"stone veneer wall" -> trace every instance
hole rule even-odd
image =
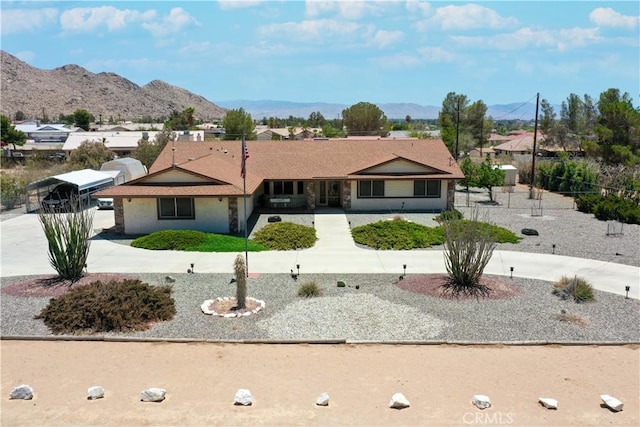
[[[229,221],[229,234],[236,234],[239,232],[238,213],[238,197],[229,197],[228,209]]]
[[[449,180],[447,183],[447,198],[446,209],[449,210],[453,210],[455,207],[455,180]]]
[[[314,181],[306,181],[305,184],[306,201],[307,207],[308,209],[313,210],[316,208],[316,182]]]
[[[114,219],[115,221],[114,232],[118,234],[124,234],[125,230],[125,221],[123,207],[123,198],[113,198],[114,210]]]
[[[346,210],[350,210],[351,208],[351,181],[349,180],[344,180],[342,186],[343,186],[342,191],[342,208]]]

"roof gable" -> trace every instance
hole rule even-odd
[[[359,171],[355,171],[350,174],[355,175],[390,175],[394,176],[411,175],[422,175],[441,174],[443,171],[415,161],[409,160],[399,156],[391,155],[394,157],[387,161]]]

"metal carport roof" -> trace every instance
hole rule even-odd
[[[85,170],[74,171],[49,177],[29,184],[27,190],[46,187],[63,182],[67,182],[76,185],[79,191],[111,182],[115,179],[111,173],[97,171],[90,169],[83,169]]]

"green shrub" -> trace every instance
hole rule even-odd
[[[163,230],[135,239],[130,245],[134,247],[153,250],[186,250],[191,247],[203,244],[207,238],[207,234],[203,232],[191,230]]]
[[[442,230],[438,227],[429,227],[404,220],[394,221],[387,221],[383,220],[378,222],[352,228],[351,233],[356,243],[379,249],[387,249],[404,250],[418,248],[426,248],[444,243],[444,236]]]
[[[109,332],[128,332],[145,330],[149,328],[152,323],[172,319],[176,312],[174,300],[171,296],[171,287],[167,286],[154,287],[140,281],[131,279],[120,282],[112,281],[105,283],[99,281],[72,289],[61,297],[51,299],[49,303],[34,319],[42,319],[54,334],[75,334]]]
[[[0,173],[0,204],[6,209],[12,209],[21,204],[26,194],[26,184],[22,178],[4,173]]]
[[[312,282],[308,282],[301,284],[298,291],[298,295],[302,297],[308,298],[320,296],[322,292],[321,288],[316,284],[313,280]]]
[[[576,204],[578,211],[586,213],[593,213],[597,219],[605,221],[610,220],[616,220],[630,224],[640,224],[640,207],[637,202],[632,200],[623,198],[612,194],[605,196],[597,194],[591,194],[587,195],[582,195],[576,198]]]
[[[559,296],[561,299],[565,300],[570,298],[579,303],[593,301],[595,298],[594,292],[592,287],[587,280],[576,276],[573,278],[569,278],[564,275],[561,279],[553,284],[553,289],[552,293]]]
[[[575,198],[576,206],[578,211],[585,213],[593,213],[595,206],[600,202],[601,202],[604,197],[599,194],[583,194]]]
[[[253,240],[266,246],[274,250],[290,250],[308,248],[312,247],[317,240],[315,228],[288,222],[279,222],[277,223],[270,223],[266,225],[261,229],[255,233]]]
[[[459,211],[454,209],[449,211],[444,211],[435,217],[434,220],[437,222],[441,222],[449,220],[458,220],[463,219],[463,214]]]

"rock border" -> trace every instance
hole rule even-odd
[[[251,297],[248,297],[245,299],[253,301],[259,305],[256,308],[250,311],[239,312],[229,312],[219,313],[209,308],[214,302],[218,302],[234,300],[236,299],[233,297],[218,297],[214,299],[205,300],[200,307],[204,314],[209,315],[227,318],[246,317],[258,313],[265,308],[265,302]]]

